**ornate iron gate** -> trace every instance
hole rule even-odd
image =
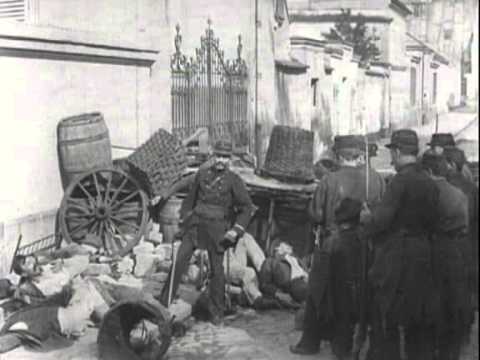
[[[242,38],[238,36],[237,57],[234,61],[224,59],[224,51],[220,49],[220,41],[215,36],[209,19],[207,29],[201,39],[201,46],[195,50],[195,57],[188,57],[181,52],[182,35],[180,33],[180,25],[176,26],[175,46],[176,50],[171,59],[172,89],[172,132],[182,138],[190,135],[201,126],[209,129],[209,141],[213,142],[219,139],[230,139],[235,147],[250,147],[249,125],[247,119],[247,67],[245,62],[242,58]]]

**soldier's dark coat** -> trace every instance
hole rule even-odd
[[[467,198],[461,191],[450,184],[443,178],[436,178],[435,182],[439,191],[438,220],[435,227],[432,241],[433,269],[434,278],[438,293],[441,307],[441,316],[437,317],[440,322],[436,327],[443,329],[457,329],[468,323],[471,317],[471,307],[468,288],[468,271],[469,261],[464,257],[469,255],[471,250],[467,248],[469,244],[465,237],[468,221]]]
[[[369,272],[369,277],[375,292],[375,301],[378,305],[383,318],[388,317],[392,323],[405,325],[414,322],[422,322],[428,318],[431,322],[435,315],[434,310],[431,306],[431,296],[433,289],[430,238],[437,220],[437,210],[439,195],[439,191],[432,179],[424,172],[419,164],[414,163],[406,165],[399,169],[387,187],[385,194],[382,200],[372,213],[372,221],[365,226],[365,235],[373,240],[375,244],[375,260]]]
[[[335,227],[335,211],[343,199],[348,198],[362,202],[366,201],[366,167],[357,167],[341,166],[337,171],[329,173],[321,179],[316,189],[312,200],[309,206],[309,214],[313,223],[321,225],[325,233],[331,232]],[[381,175],[371,168],[369,170],[369,191],[368,202],[369,206],[374,207],[380,200],[385,190],[385,183]],[[310,253],[313,249],[313,240],[307,246],[306,254]]]
[[[327,174],[319,183],[315,191],[313,199],[310,205],[309,212],[312,219],[315,223],[320,224],[327,229],[333,229],[335,221],[335,210],[339,205],[343,199],[348,198],[362,202],[366,201],[366,167],[357,167],[341,166],[337,171]],[[369,194],[368,201],[369,205],[373,206],[379,202],[381,197],[385,190],[385,184],[382,177],[374,170],[369,168]]]
[[[434,352],[434,344],[432,327],[439,313],[439,306],[436,296],[432,270],[431,241],[437,218],[439,191],[432,179],[423,170],[419,164],[411,163],[398,169],[396,174],[389,183],[385,194],[381,202],[373,212],[371,221],[365,224],[363,236],[372,240],[374,244],[374,260],[369,272],[369,280],[373,291],[372,318],[369,350],[367,356],[367,360],[401,359],[400,354],[404,351],[410,360],[432,360]],[[402,333],[404,335],[402,348]]]
[[[450,173],[447,179],[453,185],[461,190],[466,195],[468,202],[468,231],[467,238],[470,243],[469,248],[471,252],[469,273],[470,281],[470,286],[472,287],[472,291],[478,292],[478,252],[479,230],[478,222],[479,210],[479,196],[478,189],[475,183],[469,180],[462,175],[463,174],[457,171]]]
[[[342,212],[344,201],[349,200],[361,204],[367,200],[366,187],[366,168],[342,166],[335,172],[329,173],[323,177],[317,187],[309,208],[309,213],[313,223],[319,225],[323,228],[324,248],[315,250],[313,265],[309,277],[309,293],[306,303],[304,330],[301,342],[305,347],[318,347],[321,339],[331,340],[334,353],[343,356],[350,350],[354,322],[355,302],[355,279],[359,277],[359,273],[358,250],[359,246],[356,231],[357,224],[349,223],[347,227],[343,227]],[[385,187],[383,179],[375,170],[369,169],[369,192],[368,203],[373,207],[380,201]],[[346,206],[345,211],[351,211]],[[357,219],[361,208],[358,209]]]

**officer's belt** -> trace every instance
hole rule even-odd
[[[225,220],[227,217],[227,210],[223,207],[218,205],[201,203],[196,206],[193,212],[201,218],[211,220]]]

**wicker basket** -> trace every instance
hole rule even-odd
[[[127,161],[130,167],[130,171],[135,178],[152,197],[160,195],[168,189],[168,187],[180,178],[187,165],[187,159],[186,152],[179,139],[162,129],[160,129],[145,143],[138,148],[135,152],[128,157]]]
[[[259,172],[261,175],[273,177],[283,181],[289,182],[306,183],[311,182],[315,179],[313,168],[313,151],[314,137],[312,132],[298,128],[277,125],[273,129],[271,135],[264,166]]]

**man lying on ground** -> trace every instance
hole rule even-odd
[[[170,320],[171,316],[165,308],[150,294],[134,288],[121,285],[107,276],[102,275],[97,278],[82,279],[81,277],[75,277],[71,283],[72,294],[67,306],[59,306],[54,304],[40,305],[26,308],[11,314],[0,326],[0,354],[10,351],[23,344],[39,346],[53,335],[62,335],[68,338],[76,338],[82,335],[90,323],[90,319],[100,322],[111,307],[120,301],[126,300],[130,301],[145,302],[157,309],[162,315],[164,319]],[[140,351],[142,339],[150,339],[162,336],[156,324],[143,320],[133,328],[130,334],[130,344],[136,343],[136,349]],[[172,328],[173,335],[184,333],[181,324],[176,323]]]
[[[64,248],[57,250],[52,253],[39,253],[35,255],[18,255],[14,258],[12,268],[15,273],[20,276],[20,281],[15,294],[15,297],[31,305],[42,303],[48,300],[56,301],[59,300],[58,295],[64,293],[64,288],[69,284],[72,279],[80,274],[87,269],[88,265],[95,255],[85,247],[77,244],[70,244]],[[60,301],[60,304],[67,304]]]
[[[298,302],[304,301],[306,286],[306,272],[299,265],[298,259],[292,255],[292,248],[287,244],[283,243],[277,248],[276,257],[266,259],[264,253],[255,240],[250,234],[245,233],[239,240],[234,248],[229,248],[224,259],[225,276],[229,284],[242,286],[242,291],[239,297],[230,286],[227,291],[233,302],[242,306],[250,306],[257,310],[284,309],[294,309],[299,307]],[[207,312],[209,305],[209,299],[206,291],[198,299],[193,308],[193,316],[199,320],[208,320]],[[253,267],[248,266],[250,261]]]
[[[43,257],[44,262],[42,266],[36,256],[17,256],[14,260],[13,270],[21,277],[20,285],[17,290],[17,296],[25,300],[27,304],[45,305],[39,309],[40,318],[47,317],[45,323],[56,323],[55,329],[64,335],[77,337],[83,334],[92,317],[99,322],[112,304],[122,300],[139,298],[149,302],[163,311],[162,305],[154,299],[152,294],[145,293],[138,289],[120,284],[111,277],[104,275],[93,277],[82,277],[81,275],[87,268],[92,255],[79,248],[74,246],[67,251],[62,249],[62,254],[67,258],[58,258],[59,254]],[[56,260],[47,262],[48,258]]]
[[[234,285],[240,285],[246,298],[246,302],[256,310],[263,310],[275,308],[279,308],[279,303],[272,298],[265,298],[259,288],[257,273],[260,273],[263,264],[265,260],[265,256],[262,250],[253,237],[249,233],[245,233],[239,240],[234,248],[228,249],[224,258],[224,266],[226,278],[228,282]],[[247,265],[249,260],[253,264],[253,268]]]
[[[263,294],[267,297],[280,299],[289,302],[282,294],[282,292],[288,294],[295,302],[300,303],[304,302],[306,297],[308,275],[304,266],[300,260],[293,254],[293,250],[291,246],[285,242],[280,242],[275,249],[274,256],[265,260],[260,271],[260,288]]]

